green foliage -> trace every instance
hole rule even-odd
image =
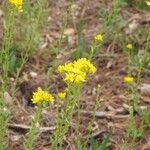
[[[124,33],[120,32],[120,28],[123,21],[123,17],[120,12],[121,10],[122,5],[122,1],[120,0],[113,0],[112,6],[109,10],[107,7],[108,6],[103,3],[104,4],[100,4],[99,17],[100,15],[100,22],[102,25],[103,33],[105,36],[105,44],[108,44],[117,42],[117,46],[121,47],[121,49],[123,48],[123,44],[125,39],[124,38]],[[122,44],[119,44],[120,43]]]
[[[140,112],[141,122],[137,128],[137,126],[135,121],[134,120],[133,116],[131,115],[133,115],[131,112],[128,124],[127,131],[125,137],[125,141],[128,142],[126,141],[130,142],[129,141],[131,142],[132,141],[134,142],[142,138],[144,138],[144,133],[145,131],[150,129],[150,107],[148,107],[145,111],[144,109],[141,113]],[[124,144],[126,145],[128,143]]]
[[[96,140],[92,139],[91,140],[91,150],[108,150],[109,149],[108,145],[109,141],[109,136],[105,138],[104,138],[102,142],[100,143],[99,144]]]
[[[128,6],[133,6],[133,4],[134,0],[122,0],[127,3]]]
[[[142,125],[144,129],[150,129],[150,106],[147,106],[149,107],[145,110],[141,112],[141,121],[142,119],[141,127]]]
[[[60,51],[58,47],[51,46],[49,49],[50,53],[56,56],[58,55]]]
[[[136,150],[135,145],[134,143],[129,143],[125,141],[124,145],[123,146],[123,150]]]
[[[131,66],[138,70],[139,68],[144,69],[149,68],[150,59],[149,55],[146,51],[145,49],[142,54],[141,52],[140,54],[140,51],[138,49],[134,48],[130,51],[130,54]]]
[[[5,137],[5,134],[7,126],[8,121],[9,119],[9,115],[8,111],[4,106],[3,100],[0,96],[0,123],[1,121],[0,126],[0,150],[4,150],[5,148],[5,139],[4,141]]]
[[[75,141],[76,147],[77,150],[85,150],[86,149],[84,144],[82,143],[81,139],[76,138],[78,139]]]
[[[12,47],[10,51],[9,62],[9,74],[13,74],[16,73],[18,66],[19,68],[21,64],[21,60],[17,55],[17,47]]]
[[[29,56],[31,56],[39,44],[40,35],[39,34],[39,28],[43,25],[45,21],[45,17],[44,17],[46,13],[45,9],[46,1],[44,0],[37,0],[37,1],[31,8],[31,3],[30,1],[26,1],[25,4],[24,14],[23,15],[24,19],[23,30],[23,34],[22,32],[24,38],[22,42],[23,52],[22,50],[23,59],[25,56],[27,60]]]
[[[103,30],[106,35],[106,33],[108,34],[109,32],[109,36],[112,32],[114,32],[118,31],[119,27],[118,29],[119,26],[118,25],[120,18],[121,20],[120,11],[122,2],[119,0],[114,0],[113,2],[113,6],[110,11],[107,10],[105,5],[103,4],[101,4],[99,13],[100,17],[100,20],[102,20]]]
[[[72,119],[75,108],[77,104],[77,102],[79,98],[79,96],[81,89],[80,85],[78,86],[68,86],[67,98],[66,102],[67,101],[65,106],[60,114],[57,115],[59,115],[56,122],[56,129],[54,133],[53,134],[52,140],[51,149],[62,149],[62,147],[63,139],[65,135],[68,131],[70,126],[70,123]]]
[[[84,24],[84,22],[82,18],[81,18],[78,23],[76,28],[77,30],[77,47],[75,53],[76,54],[74,54],[76,59],[83,57],[83,56],[85,52],[86,48],[85,44],[86,45],[83,34]]]
[[[147,4],[146,6],[145,0],[124,0],[122,1],[126,2],[128,6],[133,7],[137,7],[141,9],[147,9]]]
[[[24,150],[33,150],[33,145],[36,138],[37,133],[37,129],[38,127],[37,126],[40,121],[41,115],[41,114],[43,107],[42,105],[38,105],[38,109],[35,114],[34,117],[33,121],[32,119],[32,124],[27,136],[27,140],[26,138],[24,145]]]
[[[135,123],[133,118],[130,122],[129,120],[128,129],[126,134],[126,138],[128,139],[131,138],[132,140],[136,140],[142,138],[143,136],[143,128],[141,127],[137,128],[139,127],[136,127],[136,123]]]

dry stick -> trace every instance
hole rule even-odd
[[[95,117],[102,118],[106,118],[111,119],[109,118],[115,119],[113,118],[119,119],[124,118],[128,118],[128,115],[116,115],[116,112],[114,111],[110,111],[106,112],[102,111],[99,111],[95,113]],[[81,111],[81,114],[88,115],[92,115],[93,111]]]
[[[14,124],[8,123],[8,125],[7,125],[9,129],[22,130],[26,130],[24,131],[29,130],[31,129],[31,126],[29,126],[21,124]],[[53,126],[51,127],[42,127],[38,128],[38,131],[42,133],[43,132],[54,131],[55,129],[55,127]]]
[[[127,104],[123,104],[123,107],[109,111],[98,111],[95,113],[95,117],[102,118],[106,118],[110,119],[108,118],[115,119],[113,118],[118,119],[127,118],[129,117],[128,113],[129,115],[129,106]],[[93,113],[93,111],[81,111],[81,114],[88,115],[92,115]],[[139,106],[139,110],[143,111],[143,110],[147,109],[147,106]]]
[[[129,112],[129,110],[130,106],[126,104],[123,104],[123,108],[127,111]],[[149,106],[139,106],[139,110],[142,111],[146,110],[148,107]]]

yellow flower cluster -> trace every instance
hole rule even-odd
[[[52,103],[54,101],[54,97],[46,91],[44,91],[40,88],[37,88],[39,89],[35,92],[33,92],[33,96],[31,100],[32,100],[33,103],[37,103],[50,102]]]
[[[125,76],[127,77],[124,77],[124,82],[127,84],[132,84],[134,80],[134,78],[129,76]]]
[[[129,50],[133,49],[133,45],[131,44],[127,44],[127,46],[126,46]]]
[[[149,7],[150,5],[150,1],[146,1],[146,3]]]
[[[100,34],[99,34],[95,36],[95,41],[98,42],[102,42],[103,40],[103,36]]]
[[[60,100],[61,100],[65,99],[66,95],[66,92],[59,92],[57,95]]]
[[[82,59],[78,59],[78,60],[71,63],[70,63],[63,65],[58,66],[58,72],[61,74],[65,74],[65,76],[64,81],[69,84],[80,84],[86,81],[87,75],[90,74],[94,74],[96,70],[95,66],[90,62],[91,61],[85,58],[80,58]]]
[[[15,6],[18,10],[19,12],[23,12],[23,7],[22,9],[23,1],[24,0],[9,0],[10,3],[14,5],[15,5]]]

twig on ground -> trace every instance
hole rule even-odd
[[[117,115],[115,111],[110,111],[106,112],[102,111],[97,112],[95,113],[95,117],[102,118],[115,119],[113,118],[118,119],[128,118],[128,115]],[[90,115],[94,114],[93,113],[93,111],[81,111],[81,114]]]
[[[29,126],[21,124],[14,124],[8,123],[8,127],[9,129],[20,130],[24,130],[25,131],[30,129],[32,127],[30,126]],[[51,127],[40,127],[38,128],[38,132],[45,132],[54,131],[55,129],[55,127],[53,126]]]
[[[95,117],[102,118],[115,119],[119,119],[128,118],[129,114],[129,105],[125,104],[123,104],[123,107],[117,108],[118,109],[112,108],[108,109],[111,111],[98,111],[95,113]],[[93,115],[93,111],[81,111],[81,114],[86,115],[91,115],[89,116]],[[147,106],[139,106],[139,110],[143,111],[143,110],[147,109]]]

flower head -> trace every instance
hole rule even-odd
[[[124,83],[128,84],[132,84],[134,80],[134,78],[129,76],[125,76],[127,77],[124,77]]]
[[[133,49],[133,45],[131,44],[127,44],[127,46],[126,46],[129,50]]]
[[[150,1],[145,1],[148,7],[149,5],[150,7]]]
[[[58,66],[58,71],[60,74],[64,74],[65,75],[64,77],[64,81],[69,84],[75,83],[76,84],[80,84],[86,81],[87,76],[90,74],[94,74],[96,70],[95,66],[90,62],[91,61],[85,58],[82,58],[70,63],[66,63],[68,64]]]
[[[102,42],[103,40],[103,35],[99,34],[95,36],[95,41],[98,42]]]
[[[81,74],[67,73],[64,79],[65,82],[69,84],[73,84],[72,83],[76,84],[80,84],[85,82],[86,80],[86,75],[84,72]]]
[[[33,96],[31,100],[32,100],[33,103],[39,103],[48,102],[52,103],[54,101],[54,97],[49,93],[47,91],[43,91],[41,88],[37,88],[39,89],[35,92],[33,92]]]
[[[57,95],[60,100],[61,100],[65,99],[66,95],[66,92],[59,92]]]
[[[9,2],[15,6],[18,10],[19,12],[23,12],[23,7],[22,9],[23,1],[24,0],[9,0]]]
[[[83,72],[90,74],[94,74],[96,71],[96,70],[95,66],[90,62],[91,61],[85,58],[82,58],[76,61],[74,61],[74,65],[80,70]]]

